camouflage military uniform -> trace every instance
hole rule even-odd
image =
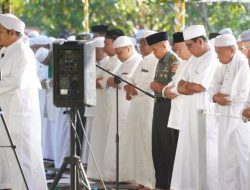
[[[160,60],[159,61],[157,66],[155,75],[154,80],[154,81],[159,82],[166,85],[172,80],[172,77],[174,74],[171,70],[172,65],[177,64],[179,64],[179,61],[175,54],[171,53],[173,52],[168,52],[164,58]],[[155,95],[158,97],[163,97],[160,94],[162,93]]]
[[[156,188],[165,189],[170,189],[171,179],[176,149],[179,131],[174,129],[169,128],[167,127],[169,115],[171,107],[171,100],[166,98],[162,98],[162,93],[155,93],[156,98],[154,106],[152,133],[152,152],[155,171],[156,183]],[[179,62],[178,58],[172,52],[168,52],[164,58],[159,61],[156,70],[154,81],[159,82],[166,85],[171,81],[174,74],[172,71],[172,64],[178,64]]]

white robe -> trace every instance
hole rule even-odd
[[[46,143],[51,147],[47,148],[47,153],[50,155],[50,159],[53,159],[54,161],[55,168],[60,168],[64,160],[64,158],[70,156],[70,128],[69,115],[65,113],[66,108],[54,106],[53,101],[53,87],[47,90],[47,101],[46,108],[47,122],[46,126],[47,128],[47,132],[46,137],[48,142]]]
[[[16,150],[25,176],[30,190],[44,190],[48,188],[46,182],[42,156],[41,137],[41,123],[39,107],[38,90],[40,86],[38,78],[36,74],[36,61],[32,50],[20,40],[18,40],[6,48],[5,49],[4,57],[0,58],[0,68],[2,75],[2,79],[0,82],[0,105],[3,111],[7,126],[10,132],[13,142],[16,146]],[[22,180],[16,176],[17,168],[13,171],[13,167],[9,169],[0,162],[0,173],[5,174],[10,173],[8,179],[12,189],[15,190],[26,189]],[[9,188],[8,186],[4,187],[4,181],[0,180],[0,188]]]
[[[130,174],[129,179],[134,181],[139,184],[143,185],[150,188],[155,188],[155,175],[152,157],[152,121],[153,113],[154,99],[148,96],[141,91],[137,90],[139,95],[133,96],[131,101],[126,122],[126,128],[124,133],[121,133],[121,143],[125,148],[126,151],[120,151],[120,162],[122,166],[121,170],[125,170]],[[143,58],[131,80],[132,83],[143,90],[152,94],[154,93],[150,88],[150,83],[154,79],[155,71],[158,61],[152,53]]]
[[[250,189],[250,165],[249,161],[250,155],[250,149],[249,148],[248,157],[248,166],[247,181],[247,188],[246,188],[247,190]],[[248,99],[246,103],[245,104],[244,109],[246,108],[250,108],[250,93],[249,91]],[[249,131],[250,129],[250,122],[246,120],[248,119],[242,116],[243,118],[243,122],[244,120],[245,124],[248,129]],[[250,148],[250,143],[250,138],[248,138],[248,148],[249,146]]]
[[[42,140],[42,146],[43,154],[43,158],[52,160],[54,159],[53,150],[51,142],[51,127],[49,124],[49,123],[46,110],[47,102],[47,97],[48,89],[45,89],[43,88],[39,90],[39,100],[40,106],[41,122]],[[37,61],[37,71],[38,77],[40,81],[49,79],[48,78],[48,66],[45,65]]]
[[[86,118],[85,128],[85,132],[89,142],[91,141],[91,137],[93,122],[95,116],[96,106],[94,107],[86,107],[85,105],[85,110],[84,115]],[[82,148],[81,159],[82,163],[87,164],[88,164],[89,151],[89,147],[85,137],[83,134],[83,141]],[[106,68],[105,67],[109,60],[109,58],[110,57],[106,56],[101,60],[99,61],[98,65],[104,68]],[[96,78],[102,77],[102,70],[98,68],[96,68]],[[100,94],[98,88],[96,91],[96,101],[98,100],[99,102]],[[97,106],[97,103],[96,104]]]
[[[171,188],[178,190],[199,190],[199,178],[201,174],[199,171],[199,159],[200,161],[199,152],[199,136],[198,132],[199,126],[199,121],[198,110],[203,109],[210,110],[212,105],[209,102],[209,97],[207,91],[185,96],[184,97],[184,103],[182,115],[180,124],[182,129],[179,134],[174,166],[171,183]],[[185,71],[182,77],[183,80],[200,84],[207,90],[210,84],[211,80],[215,70],[218,64],[217,56],[214,51],[210,50],[206,52],[206,53],[199,57],[191,57],[188,67]],[[207,147],[208,145],[207,160],[208,160],[207,167],[208,173],[211,173],[212,176],[207,176],[208,186],[212,183],[215,187],[216,181],[217,170],[216,163],[217,159],[216,154],[216,131],[213,125],[209,125],[207,129]],[[210,150],[210,146],[215,149]],[[216,190],[216,188],[211,188],[211,190]]]
[[[228,95],[232,102],[229,106],[221,106],[216,103],[216,113],[222,114],[217,117],[219,128],[219,178],[220,190],[246,190],[247,178],[248,152],[248,148],[249,130],[242,121],[240,115],[248,95],[250,83],[250,75],[248,63],[244,56],[243,56],[241,52],[237,51],[234,56],[232,60],[227,64],[221,64],[217,69],[213,78],[212,85],[209,90],[212,98],[214,94],[220,92]],[[239,118],[235,118],[236,115]]]
[[[108,124],[107,133],[107,143],[105,149],[103,161],[103,176],[104,180],[111,181],[115,181],[116,177],[116,144],[115,140],[116,130],[117,125],[116,122],[116,90],[117,89],[113,88],[110,94],[109,103],[111,106],[111,113]],[[126,122],[128,111],[130,105],[130,101],[127,101],[125,97],[125,92],[121,86],[125,85],[123,83],[119,84],[120,88],[118,88],[118,103],[119,111],[118,109],[119,117],[119,127],[120,139],[124,138],[123,137],[123,133],[130,132],[126,128]],[[134,73],[138,65],[141,60],[141,56],[134,52],[132,56],[127,60],[123,62],[116,72],[116,76],[117,75],[126,80],[130,79]],[[119,176],[121,181],[128,181],[130,177],[127,171],[123,167],[122,163],[120,161],[119,167],[124,169],[120,170]],[[120,145],[120,152],[126,151],[121,142]]]
[[[107,131],[108,123],[110,116],[110,112],[111,106],[109,105],[109,101],[111,101],[109,94],[111,89],[106,87],[106,83],[107,79],[112,76],[98,68],[97,69],[97,77],[103,77],[103,78],[100,82],[102,85],[103,89],[97,89],[96,96],[96,109],[92,127],[91,137],[90,140],[90,144],[98,166],[102,175],[103,171],[103,162],[104,154],[106,146],[107,138]],[[117,57],[118,56],[111,56],[113,57],[109,57],[108,62],[103,65],[99,65],[101,66],[105,69],[113,73],[118,69],[121,64],[121,63]],[[87,173],[88,177],[92,178],[99,179],[99,176],[93,159],[91,154],[89,154],[88,161],[88,166]]]
[[[70,148],[70,131],[71,125],[70,127],[69,113],[65,113],[66,109],[67,108],[61,108],[61,107],[56,109],[55,122],[55,134],[54,139],[55,137],[54,148],[54,160],[55,168],[60,168],[64,160],[64,158],[70,156],[71,149]]]
[[[46,136],[46,141],[43,142],[44,150],[43,154],[45,159],[50,159],[55,161],[56,158],[55,158],[57,150],[56,144],[59,143],[56,141],[57,133],[57,126],[56,128],[57,115],[60,108],[55,107],[55,106],[53,103],[53,87],[52,87],[48,85],[49,88],[46,91],[46,99],[45,112],[44,114],[46,118],[44,128],[44,136]],[[49,81],[47,82],[51,82],[53,81]],[[52,79],[49,80],[53,80],[53,77]]]
[[[180,94],[178,94],[177,90],[178,84],[181,78],[181,77],[188,65],[189,61],[183,60],[182,60],[178,66],[176,73],[172,78],[172,81],[166,86],[174,86],[172,90],[171,88],[171,91],[179,95],[175,98],[171,100],[171,107],[168,124],[168,127],[179,130],[181,130],[181,126],[180,124],[181,120],[180,117],[182,114],[183,107],[184,101],[184,96]]]

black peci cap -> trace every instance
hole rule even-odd
[[[108,27],[107,25],[95,25],[91,27],[91,31],[94,33],[99,32],[105,33],[107,31]]]
[[[218,33],[215,33],[217,32],[213,33],[213,32],[209,34],[209,40],[215,38],[220,35],[222,34]]]
[[[151,35],[147,37],[146,36],[146,40],[149,46],[159,42],[168,40],[168,37],[167,32],[158,32],[160,33],[156,33]]]
[[[173,37],[173,42],[175,43],[184,42],[183,32],[176,32],[172,35]]]
[[[113,30],[108,30],[106,33],[105,38],[109,38],[114,40],[120,36],[124,36],[125,35],[123,31],[119,29],[111,29]]]

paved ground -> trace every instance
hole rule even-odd
[[[56,175],[57,175],[58,169],[55,169],[53,163],[49,161],[45,161],[44,164],[45,164],[47,183],[48,181],[48,188],[54,180]],[[68,169],[67,168],[60,180],[56,188],[56,190],[70,190],[70,170]],[[92,190],[105,190],[104,186],[103,185],[100,181],[92,179],[88,179],[88,181]],[[122,182],[124,183],[119,183],[119,189],[124,189],[134,190],[138,189],[138,184],[128,183]],[[114,182],[105,182],[105,185],[107,190],[111,190],[116,189],[116,183]],[[84,166],[86,172],[86,165],[85,167]],[[81,189],[85,189],[87,188],[83,188]]]

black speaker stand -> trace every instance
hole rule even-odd
[[[56,187],[58,183],[68,164],[70,165],[70,188],[71,190],[75,190],[86,189],[91,190],[91,188],[82,164],[79,157],[76,154],[76,133],[77,109],[75,108],[71,108],[70,113],[70,117],[71,129],[70,127],[71,138],[70,143],[71,141],[71,154],[69,157],[65,157],[62,165],[59,170],[58,174],[53,182],[50,186],[50,190],[55,190]]]

